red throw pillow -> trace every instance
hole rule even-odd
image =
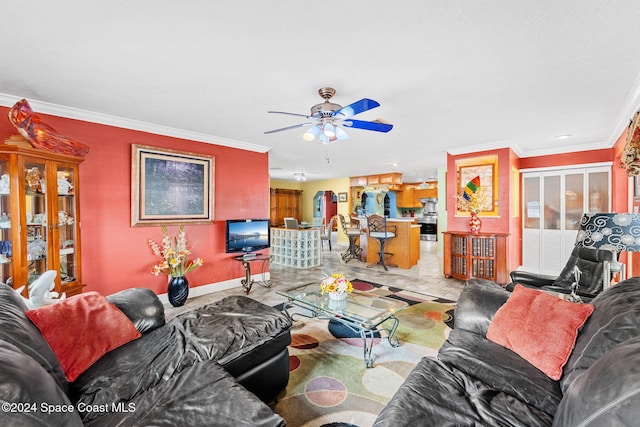
[[[72,382],[102,356],[108,352],[141,336],[131,321],[113,304],[96,292],[87,292],[50,305],[26,311],[26,315],[38,328],[58,358],[68,381]]]
[[[572,351],[577,337],[578,331],[595,309],[591,304],[578,304],[563,300],[545,292],[525,287],[521,285],[517,285],[507,301],[496,313],[489,326],[486,337],[490,340],[512,350],[554,380],[559,380],[562,375],[562,370]]]

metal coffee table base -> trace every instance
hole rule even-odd
[[[310,318],[327,319],[338,322],[360,336],[363,341],[363,356],[365,364],[368,369],[373,367],[372,349],[376,338],[380,336],[380,332],[387,332],[387,340],[390,346],[394,348],[398,347],[400,344],[399,338],[395,337],[395,333],[400,322],[394,314],[381,323],[392,321],[392,328],[378,328],[379,325],[376,325],[372,328],[363,327],[358,323],[342,317],[325,316],[323,313],[289,302],[284,305],[284,311],[288,313],[287,308],[293,306],[309,311],[312,315],[307,315],[297,312],[289,315],[292,319],[295,314],[303,317]]]

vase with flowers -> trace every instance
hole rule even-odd
[[[148,244],[154,254],[160,258],[161,262],[153,266],[152,273],[157,276],[162,273],[169,276],[168,295],[169,302],[174,306],[182,306],[186,301],[189,291],[189,285],[185,275],[203,264],[203,260],[199,258],[192,260],[189,259],[190,252],[187,247],[187,241],[184,226],[180,227],[178,234],[174,238],[168,235],[167,226],[162,226],[163,238],[160,244],[148,238]]]
[[[327,293],[330,299],[335,300],[344,300],[348,293],[352,292],[353,288],[352,283],[342,274],[338,273],[334,273],[329,276],[326,276],[321,282],[320,286],[321,290],[321,294]]]

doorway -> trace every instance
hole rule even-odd
[[[313,200],[314,206],[314,213],[313,211],[314,222],[318,221],[318,219],[324,224],[328,224],[331,218],[336,215],[338,211],[337,206],[337,195],[333,191],[330,190],[326,191],[318,191],[315,195]],[[337,228],[334,224],[334,229],[338,229]]]

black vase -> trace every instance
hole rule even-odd
[[[189,291],[189,284],[185,276],[179,276],[177,277],[171,277],[168,287],[168,299],[172,306],[177,307],[184,305],[188,297]]]

